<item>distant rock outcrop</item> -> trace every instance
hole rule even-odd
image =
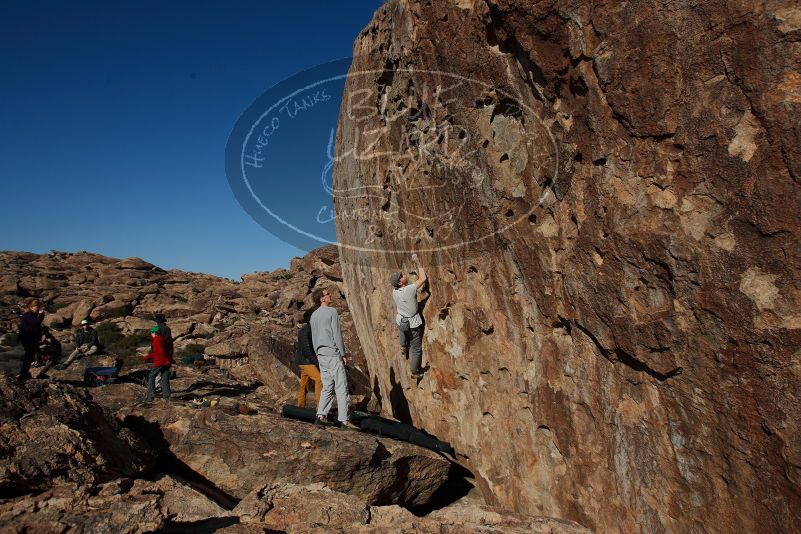
[[[454,444],[481,483],[487,498],[509,509],[569,518],[601,531],[652,532],[793,530],[801,521],[801,269],[801,139],[797,122],[801,109],[801,11],[795,2],[618,2],[505,0],[395,1],[385,3],[356,42],[337,133],[334,175],[335,198],[343,275],[351,312],[385,411],[406,418]],[[417,249],[432,281],[425,306],[424,357],[431,369],[419,383],[409,378],[408,362],[399,355],[388,276],[394,268],[412,269],[408,254]]]
[[[277,400],[293,398],[297,372],[293,362],[296,337],[295,316],[312,307],[311,292],[322,285],[329,287],[341,316],[346,347],[353,359],[349,374],[352,390],[357,396],[369,394],[366,365],[344,297],[336,246],[318,248],[302,258],[293,258],[289,269],[248,274],[238,282],[210,275],[162,269],[135,257],[121,260],[85,252],[75,253],[54,252],[44,255],[10,252],[0,252],[0,324],[6,333],[16,330],[16,315],[26,299],[34,296],[44,299],[48,312],[44,321],[65,344],[72,344],[72,333],[82,319],[89,318],[98,324],[111,324],[124,335],[145,334],[153,324],[153,314],[165,314],[175,339],[176,352],[205,350],[205,354],[236,376],[259,380],[272,390]],[[143,350],[149,346],[146,338],[139,347]]]

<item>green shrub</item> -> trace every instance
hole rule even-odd
[[[129,364],[134,363],[142,363],[141,359],[135,358],[137,349],[142,347],[149,346],[151,337],[148,332],[139,332],[128,335],[123,334],[115,324],[105,322],[97,325],[97,331],[99,340],[106,352],[122,357],[125,362]]]

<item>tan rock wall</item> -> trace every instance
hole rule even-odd
[[[652,532],[791,530],[801,518],[801,445],[798,412],[801,377],[800,175],[801,47],[795,7],[789,2],[671,2],[503,1],[415,2],[400,0],[386,3],[357,40],[337,134],[335,188],[343,275],[353,319],[385,412],[411,420],[454,444],[492,501],[513,510],[569,518],[601,531]],[[419,385],[408,377],[408,363],[399,357],[388,274],[399,267],[408,270],[410,250],[418,250],[432,280],[425,305],[424,361],[431,367]]]

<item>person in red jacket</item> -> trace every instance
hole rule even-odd
[[[153,367],[148,376],[147,392],[145,397],[144,402],[148,402],[152,401],[155,387],[156,376],[161,375],[162,391],[162,395],[164,399],[169,398],[170,394],[169,374],[170,370],[170,366],[174,363],[171,355],[169,354],[164,337],[160,333],[159,326],[154,326],[150,329],[151,337],[151,353],[145,356],[145,360],[152,360]]]

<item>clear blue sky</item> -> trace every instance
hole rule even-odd
[[[210,273],[237,279],[241,274],[287,266],[290,258],[305,252],[279,240],[255,222],[236,201],[224,174],[225,141],[241,113],[264,91],[305,68],[351,55],[354,39],[382,2],[377,0],[282,2],[39,2],[5,0],[0,6],[0,155],[0,250],[23,250],[36,252],[88,250],[115,257],[138,256],[163,267]]]

